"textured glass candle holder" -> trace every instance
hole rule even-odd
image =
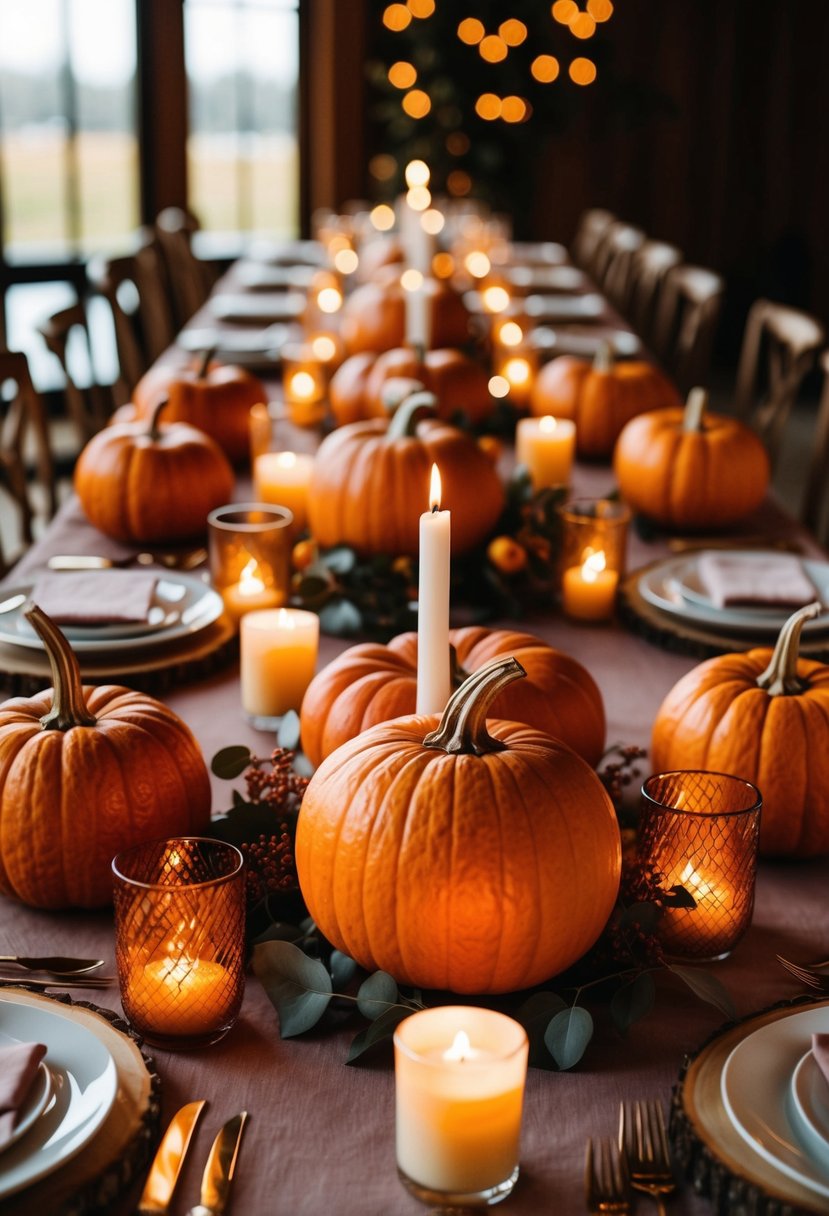
[[[683,887],[695,900],[694,908],[666,907],[656,929],[665,950],[674,957],[709,961],[727,957],[750,925],[753,909],[762,797],[755,786],[733,775],[691,770],[652,775],[642,786],[638,850],[642,883],[667,892],[676,885]]]
[[[199,1048],[217,1042],[227,1034],[238,1017],[244,991],[245,880],[243,855],[232,845],[204,838],[185,837],[147,843],[119,854],[113,861],[116,959],[123,1010],[129,1022],[151,1045],[169,1050]]]
[[[558,511],[561,528],[561,545],[559,565],[562,605],[566,614],[576,619],[602,621],[613,616],[618,585],[625,571],[629,509],[620,502],[602,499],[575,499],[561,506]]]
[[[212,582],[218,592],[222,595],[227,613],[236,621],[249,611],[283,606],[288,601],[290,586],[290,557],[293,534],[293,515],[289,507],[265,503],[243,503],[223,506],[208,514],[209,561]]]

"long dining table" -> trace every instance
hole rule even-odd
[[[153,1052],[162,1087],[162,1128],[182,1104],[205,1097],[209,1103],[170,1211],[181,1216],[197,1201],[200,1172],[213,1134],[222,1122],[243,1108],[251,1113],[231,1200],[233,1211],[250,1216],[290,1213],[294,1216],[408,1216],[424,1209],[398,1182],[395,1163],[394,1078],[390,1053],[360,1066],[345,1066],[348,1043],[358,1027],[318,1028],[296,1039],[281,1040],[276,1012],[258,980],[249,973],[241,1016],[225,1041],[197,1053]],[[656,1007],[623,1038],[613,1030],[607,1010],[595,1005],[596,1035],[581,1063],[568,1072],[529,1070],[523,1119],[520,1179],[503,1212],[534,1216],[584,1211],[583,1168],[586,1137],[614,1134],[620,1100],[658,1098],[666,1109],[685,1057],[716,1031],[724,1017],[712,1006],[697,1000],[668,972],[658,979]],[[740,1018],[801,992],[776,961],[776,954],[805,958],[827,953],[829,860],[760,862],[753,924],[730,958],[711,966],[730,992]],[[673,684],[700,660],[693,655],[664,649],[620,623],[582,624],[568,620],[552,602],[547,611],[493,624],[527,630],[582,662],[597,681],[606,707],[608,744],[648,746],[656,709]],[[114,931],[111,911],[38,912],[0,896],[3,952],[102,957],[114,971]],[[263,756],[275,745],[273,735],[254,730],[241,710],[238,662],[208,676],[164,691],[163,700],[191,727],[207,759],[228,743],[246,744]],[[74,495],[5,581],[8,586],[29,581],[54,553],[101,553],[102,539],[86,520]],[[799,541],[806,552],[821,552],[771,495],[744,531]],[[614,489],[610,468],[578,463],[573,474],[573,495],[599,497]],[[666,537],[642,538],[634,529],[629,536],[628,569],[642,567],[668,553]],[[701,1216],[714,1209],[685,1182],[670,1201],[672,1212]],[[228,809],[234,783],[213,778],[214,814]],[[120,1012],[117,987],[75,995]],[[14,1213],[36,1211],[37,1186],[0,1207]],[[319,655],[320,668],[352,643],[323,635]],[[105,1209],[116,1213],[133,1211],[140,1188],[137,1182]],[[236,497],[245,501],[250,488],[242,476]],[[165,358],[184,361],[188,356],[176,347]],[[640,1198],[639,1210],[648,1211],[650,1202]],[[190,324],[204,325],[204,314]]]

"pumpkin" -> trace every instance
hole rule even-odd
[[[186,422],[209,435],[218,445],[233,464],[249,460],[250,435],[249,422],[250,410],[253,405],[267,401],[268,393],[261,380],[243,368],[222,364],[211,359],[212,352],[207,351],[198,365],[185,368],[156,365],[149,370],[134,387],[133,396],[136,420],[148,419],[161,401],[167,399],[169,403],[165,417],[168,422]]]
[[[453,683],[457,688],[468,675],[496,657],[515,656],[527,673],[526,680],[502,690],[494,707],[495,716],[535,727],[563,741],[594,767],[603,754],[605,742],[605,717],[601,693],[587,670],[576,660],[527,633],[510,630],[491,630],[475,626],[450,631],[450,644],[454,648]],[[376,724],[415,711],[417,683],[417,633],[409,632],[393,637],[388,644],[362,643],[349,648],[319,672],[308,687],[301,706],[301,736],[304,751],[315,766],[343,743]]]
[[[829,666],[798,657],[799,638],[805,620],[823,610],[819,603],[795,611],[783,628],[774,649],[762,648],[719,656],[703,662],[679,680],[660,706],[653,728],[651,756],[655,770],[706,769],[734,774],[759,787],[763,798],[759,847],[763,854],[804,858],[829,852]]]
[[[757,435],[738,419],[706,412],[707,396],[703,389],[693,389],[684,410],[679,407],[658,410],[630,421],[621,432],[614,456],[614,468],[622,495],[633,510],[668,528],[714,529],[729,526],[750,514],[761,504],[769,485],[770,465],[766,450]]]
[[[74,478],[75,489],[89,521],[107,535],[124,542],[165,543],[194,538],[205,533],[207,515],[212,509],[229,501],[234,489],[234,476],[230,464],[217,445],[203,432],[183,423],[159,424],[159,415],[166,406],[162,400],[148,422],[122,422],[103,429],[91,438],[77,460]]]
[[[492,529],[504,506],[504,490],[490,460],[471,437],[450,424],[422,414],[434,410],[434,396],[422,392],[409,395],[389,422],[377,418],[340,427],[325,438],[318,449],[310,482],[308,509],[310,532],[322,548],[344,543],[362,554],[417,555],[419,548],[419,520],[428,503],[431,464],[438,464],[443,484],[442,506],[452,512],[452,552],[463,553],[482,541]]]
[[[543,366],[535,379],[530,396],[530,410],[533,415],[551,415],[574,420],[576,424],[576,450],[580,457],[590,459],[608,458],[624,425],[637,415],[663,407],[681,405],[676,388],[655,366],[643,361],[613,363],[608,347],[603,347],[593,362],[562,354]]]
[[[52,669],[53,687],[31,698],[16,697],[0,705],[0,891],[37,908],[102,907],[112,902],[111,860],[117,852],[149,839],[204,832],[209,825],[211,796],[209,777],[200,749],[187,726],[171,709],[147,695],[118,686],[82,687],[77,659],[57,626],[35,605],[24,613],[43,641]]]
[[[413,349],[398,347],[376,356],[369,351],[353,355],[340,366],[330,382],[330,402],[335,421],[339,425],[371,417],[387,417],[388,410],[383,391],[388,380],[398,378],[416,380],[436,397],[438,416],[450,420],[458,413],[463,413],[473,423],[478,423],[490,416],[494,404],[488,386],[488,378],[485,370],[457,349],[433,349],[426,351],[421,362]]]
[[[340,332],[349,355],[364,351],[380,352],[402,346],[405,338],[405,294],[400,282],[400,268],[391,266],[374,281],[360,285],[349,295],[343,307]],[[469,314],[459,294],[444,281],[425,277],[423,288],[430,303],[430,345],[437,348],[464,346],[469,340]]]
[[[619,832],[612,804],[596,773],[567,746],[533,727],[502,721],[486,723],[487,710],[506,684],[524,673],[519,662],[507,656],[478,669],[452,696],[443,716],[407,716],[373,727],[333,752],[314,774],[304,796],[298,819],[295,854],[301,890],[311,916],[329,941],[367,968],[386,970],[400,983],[464,993],[500,993],[535,985],[566,969],[589,949],[604,928],[618,892],[621,854]]]

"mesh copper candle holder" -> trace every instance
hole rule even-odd
[[[123,1008],[129,1023],[152,1045],[168,1049],[191,1049],[215,1043],[225,1036],[239,1015],[244,989],[245,880],[242,854],[232,845],[204,838],[187,837],[147,843],[119,854],[113,862],[116,960]]]
[[[752,917],[762,797],[755,786],[735,776],[708,771],[680,771],[652,775],[642,786],[638,852],[642,885],[668,892],[675,886],[682,886],[694,899],[695,907],[665,907],[657,931],[665,951],[674,956],[688,959],[711,960],[727,957],[748,928]]]

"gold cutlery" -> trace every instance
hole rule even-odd
[[[803,985],[812,989],[817,992],[829,992],[829,974],[817,970],[814,966],[800,965],[784,958],[778,954],[777,959],[788,972]]]
[[[123,558],[115,559],[100,555],[74,554],[66,554],[54,555],[48,559],[47,565],[50,569],[60,571],[72,571],[123,568],[135,564],[143,566],[160,565],[173,570],[186,571],[194,569],[205,562],[207,558],[207,550],[202,547],[182,553],[168,552],[164,553],[142,552]]]
[[[134,1216],[162,1216],[167,1213],[196,1124],[205,1105],[205,1100],[199,1100],[183,1106],[173,1117],[164,1134],[153,1159],[136,1211]]]
[[[667,1216],[663,1198],[677,1189],[670,1162],[670,1152],[661,1104],[657,1101],[636,1101],[631,1103],[622,1103],[620,1108],[619,1147],[625,1158],[632,1187],[650,1196],[657,1205],[659,1216]]]
[[[226,1209],[237,1162],[241,1139],[248,1116],[244,1110],[224,1124],[213,1142],[203,1174],[199,1204],[190,1209],[187,1216],[222,1216]]]
[[[6,987],[25,986],[45,989],[52,988],[78,988],[101,989],[112,985],[117,981],[115,976],[107,976],[55,977],[47,979],[37,976],[0,974],[0,987]]]
[[[596,1140],[588,1139],[585,1163],[585,1192],[588,1209],[595,1214],[608,1213],[626,1214],[631,1211],[630,1188],[625,1159],[614,1142],[609,1137]]]
[[[98,969],[104,965],[104,959],[84,959],[61,956],[35,957],[11,955],[0,955],[0,965],[16,965],[29,970],[42,971],[64,976],[80,976]]]

